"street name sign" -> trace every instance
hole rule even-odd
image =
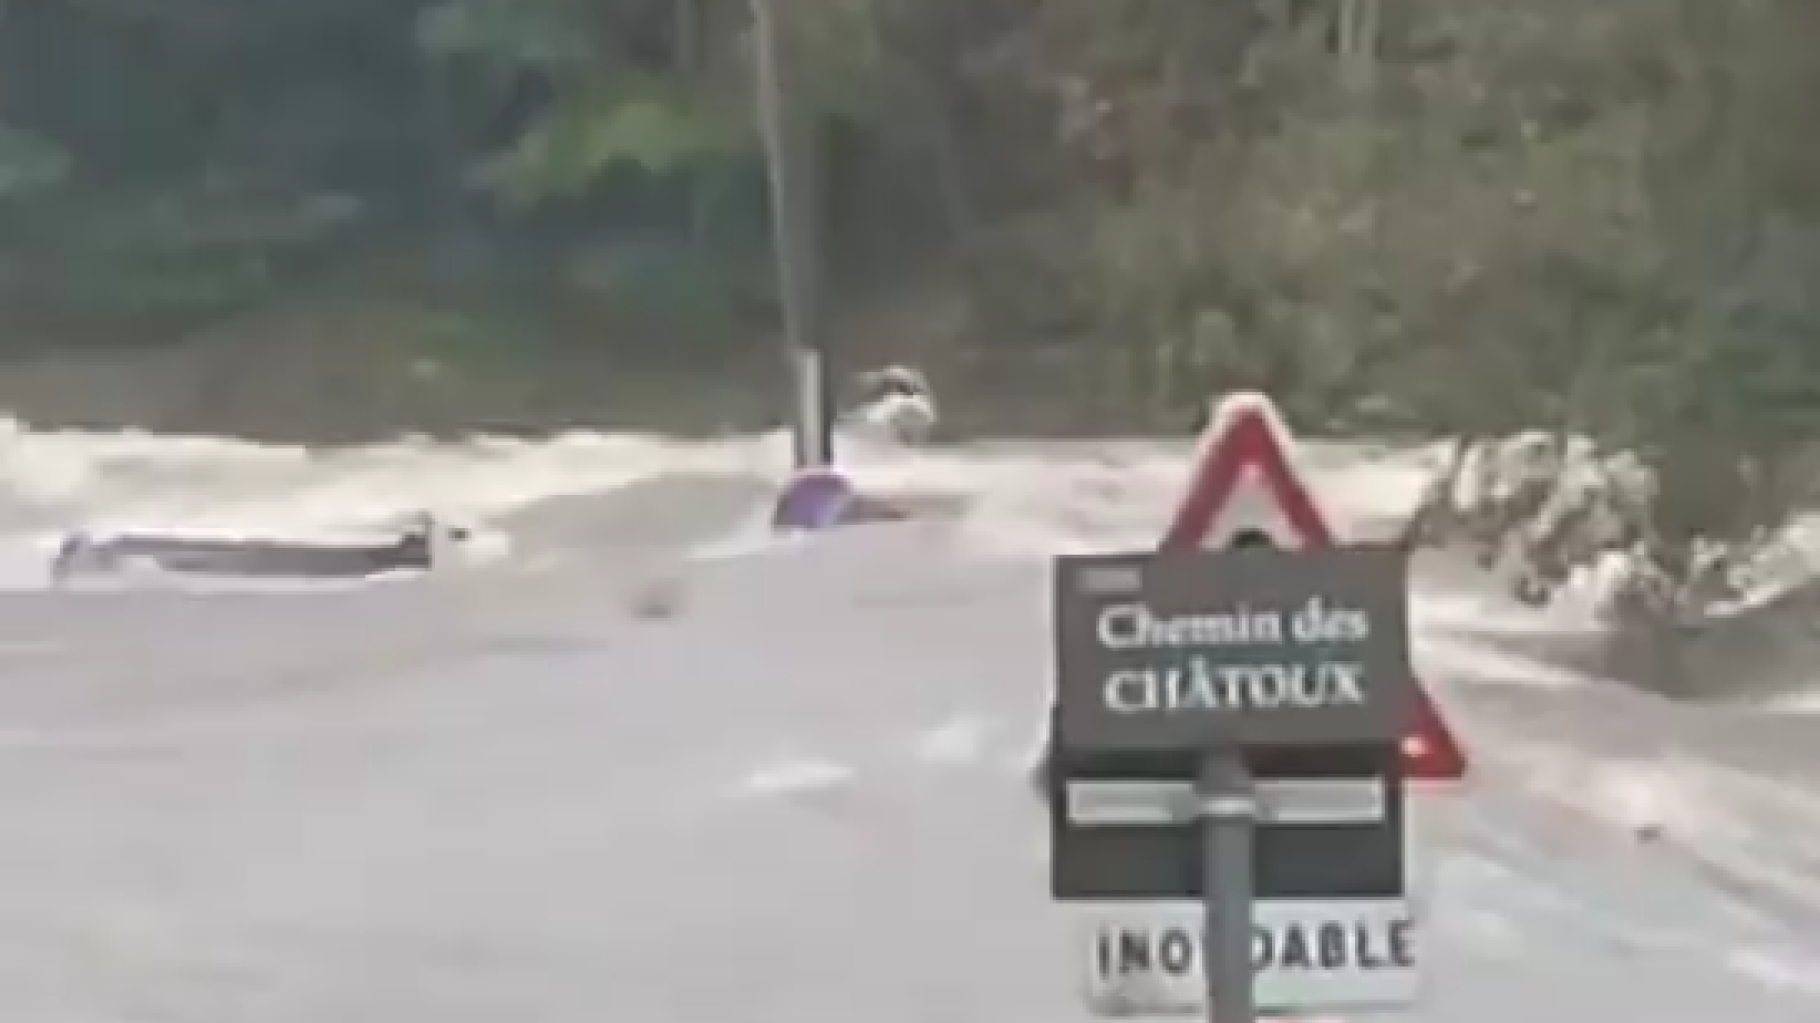
[[[1052,896],[1086,918],[1084,995],[1100,1016],[1204,1014],[1214,1023],[1252,1023],[1255,1013],[1394,1008],[1413,1002],[1419,987],[1421,935],[1408,893],[1406,811],[1412,786],[1459,781],[1467,770],[1463,752],[1410,665],[1406,553],[1392,545],[1340,545],[1291,461],[1292,442],[1267,398],[1243,393],[1221,403],[1204,437],[1194,474],[1157,551],[1064,556],[1055,561],[1052,598],[1056,665],[1046,782],[1050,806]]]

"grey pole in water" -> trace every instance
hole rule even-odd
[[[773,0],[753,0],[756,52],[756,80],[770,191],[775,253],[793,400],[792,429],[796,468],[828,466],[833,462],[832,427],[820,297],[818,230],[815,217],[813,167],[806,164],[803,116],[787,77],[793,64],[789,51],[791,34]]]
[[[1255,786],[1241,750],[1210,752],[1203,757],[1196,785],[1204,838],[1203,867],[1204,968],[1209,1023],[1256,1023],[1251,955],[1254,911],[1254,838],[1259,812]]]
[[[1375,75],[1380,32],[1380,8],[1378,0],[1340,0],[1338,25],[1338,51],[1343,82],[1348,88],[1363,89],[1370,85]]]

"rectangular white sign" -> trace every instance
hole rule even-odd
[[[1255,1002],[1262,1011],[1326,1011],[1401,1007],[1415,1001],[1420,983],[1416,919],[1406,898],[1333,901],[1269,901],[1257,903],[1251,953],[1255,974]],[[1094,1014],[1104,1017],[1201,1014],[1206,1011],[1201,908],[1197,902],[1124,904],[1071,904],[1065,908],[1084,917],[1085,999]]]
[[[1200,810],[1194,783],[1120,780],[1069,780],[1064,787],[1068,816],[1073,822],[1086,826],[1130,826],[1179,824],[1196,820]],[[1384,820],[1387,798],[1384,784],[1378,779],[1257,779],[1256,792],[1260,821],[1276,824],[1337,824],[1370,823]]]

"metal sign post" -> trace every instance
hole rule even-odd
[[[1253,856],[1258,807],[1255,786],[1243,754],[1233,751],[1204,753],[1197,781],[1197,799],[1204,841],[1202,894],[1207,1023],[1256,1023],[1251,955],[1254,891]]]
[[[1255,785],[1243,753],[1217,750],[1203,753],[1195,784],[1204,848],[1202,901],[1206,994],[1208,1023],[1255,1023],[1255,998],[1251,962],[1251,932],[1255,898],[1253,859],[1259,812]],[[1271,549],[1274,545],[1265,532],[1246,529],[1233,537],[1228,549]],[[1213,896],[1220,891],[1235,895],[1223,902]]]
[[[757,57],[757,88],[770,189],[775,255],[792,394],[792,429],[795,469],[828,467],[833,461],[832,413],[822,314],[820,248],[815,203],[815,178],[804,114],[790,78],[790,26],[779,22],[784,15],[772,0],[753,0]]]

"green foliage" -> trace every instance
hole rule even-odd
[[[69,160],[65,154],[45,141],[0,124],[0,209],[61,183],[69,171]]]
[[[470,58],[499,72],[509,73],[527,69],[554,72],[588,68],[597,57],[597,49],[592,45],[586,6],[573,3],[521,3],[510,0],[449,0],[421,11],[416,21],[415,39],[426,55],[438,59]]]
[[[725,62],[745,29],[741,20],[689,23],[668,0],[456,0],[398,5],[346,0],[174,0],[162,4],[37,0],[9,11],[0,56],[0,294],[36,315],[116,322],[125,332],[192,324],[280,295],[355,276],[372,261],[445,265],[437,249],[453,237],[489,250],[488,265],[557,267],[551,282],[573,280],[593,299],[599,287],[638,289],[608,305],[663,306],[649,282],[676,273],[678,244],[706,282],[750,278],[745,267],[764,238],[762,158],[739,68]],[[598,263],[608,249],[616,264],[652,258],[653,268],[608,275],[559,269]],[[736,302],[735,293],[677,298],[679,313]],[[652,230],[676,242],[651,245]]]
[[[756,152],[748,125],[659,86],[642,90],[622,85],[566,99],[550,114],[526,130],[507,149],[480,162],[472,179],[518,210],[529,209],[553,199],[570,199],[587,194],[617,169],[630,168],[654,178],[705,175],[737,165],[756,163]]]

